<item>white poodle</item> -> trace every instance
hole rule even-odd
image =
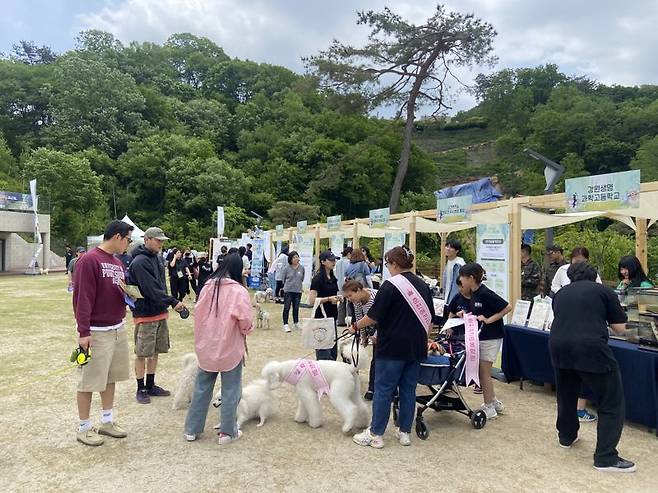
[[[284,381],[291,382],[291,376],[296,375],[294,386],[299,399],[298,407],[294,420],[300,423],[308,422],[310,427],[316,428],[322,425],[322,413],[318,395],[322,389],[318,388],[318,378],[311,374],[314,369],[319,369],[321,373],[320,380],[328,385],[328,394],[332,405],[343,419],[342,432],[347,433],[354,428],[366,428],[369,422],[369,414],[367,405],[362,398],[358,374],[355,368],[342,362],[331,361],[290,360],[282,362],[273,361],[266,364],[262,371],[262,375],[267,381],[270,389],[276,388]]]
[[[264,425],[266,420],[274,414],[276,409],[276,401],[271,390],[268,385],[267,381],[263,379],[257,379],[242,389],[242,393],[237,410],[237,425],[239,430],[246,421],[259,418],[259,423],[255,426],[260,427]],[[212,405],[218,408],[221,404],[221,398],[219,394]],[[214,426],[215,429],[220,429],[220,424]]]
[[[188,407],[191,402],[194,390],[196,377],[198,373],[198,363],[196,355],[193,353],[186,353],[182,359],[182,367],[183,371],[179,380],[178,384],[174,393],[172,407],[175,410],[184,409]]]
[[[357,371],[370,368],[370,356],[366,346],[361,343],[359,339],[355,342],[353,337],[346,337],[338,340],[338,353],[344,362],[356,368]]]

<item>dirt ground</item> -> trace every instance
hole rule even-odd
[[[218,418],[214,408],[209,414],[206,434],[198,442],[186,443],[182,436],[185,411],[171,411],[171,398],[157,398],[149,405],[139,405],[134,400],[135,383],[132,379],[117,385],[116,419],[130,434],[123,440],[107,439],[103,446],[91,449],[76,442],[75,371],[67,360],[75,344],[73,317],[64,274],[36,277],[0,277],[0,334],[2,338],[0,374],[0,491],[70,491],[75,488],[93,492],[153,491],[163,492],[260,491],[353,491],[522,492],[658,492],[658,439],[642,427],[626,424],[619,452],[639,465],[637,474],[611,475],[597,472],[591,467],[596,425],[586,424],[581,427],[581,440],[571,451],[559,448],[555,439],[555,396],[541,387],[496,384],[498,397],[507,405],[505,414],[476,431],[462,414],[426,412],[426,421],[432,433],[426,442],[413,437],[412,447],[401,447],[393,438],[390,424],[382,450],[360,448],[340,432],[340,419],[324,397],[325,425],[317,430],[293,422],[296,400],[289,385],[277,390],[280,410],[262,429],[249,422],[240,441],[220,449],[211,430]],[[271,330],[258,330],[249,337],[250,354],[245,371],[244,384],[259,376],[263,364],[270,360],[304,356],[299,333],[284,334],[281,330],[281,305],[267,304],[272,320]],[[193,350],[192,321],[171,316],[172,350],[162,357],[156,381],[166,388],[175,389],[182,355]],[[95,395],[91,414],[95,423],[99,421],[100,401]],[[481,398],[468,390],[464,393],[472,405],[478,405]]]

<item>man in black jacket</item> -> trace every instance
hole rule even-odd
[[[170,347],[167,320],[169,306],[178,312],[185,310],[185,305],[167,293],[165,269],[160,253],[164,242],[169,239],[160,228],[151,227],[144,233],[144,244],[135,249],[129,269],[131,283],[138,286],[143,298],[135,300],[135,306],[132,310],[135,324],[135,374],[137,382],[136,401],[143,404],[149,404],[151,396],[169,396],[170,392],[154,384],[159,353],[168,353]]]

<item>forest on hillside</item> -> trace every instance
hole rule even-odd
[[[366,216],[369,209],[387,206],[402,143],[401,122],[372,117],[359,94],[339,94],[322,88],[314,76],[296,74],[282,67],[232,58],[210,40],[190,34],[174,34],[163,44],[132,42],[126,46],[105,31],[84,31],[77,37],[75,49],[59,54],[46,47],[23,41],[0,60],[0,190],[27,191],[27,180],[37,177],[42,201],[52,215],[54,234],[61,241],[80,243],[87,234],[97,234],[108,219],[128,213],[140,226],[161,225],[171,236],[201,247],[213,231],[213,212],[218,204],[226,207],[227,234],[236,235],[253,225],[251,210],[265,217],[266,226],[306,219],[310,222],[338,213],[345,218]],[[568,177],[641,168],[643,181],[658,180],[658,86],[627,87],[603,85],[587,78],[562,74],[557,66],[548,65],[479,75],[472,85],[478,105],[449,119],[418,120],[401,202],[401,211],[435,207],[433,192],[448,184],[497,174],[506,195],[541,193],[544,187],[543,168],[522,152],[527,146],[566,166]],[[484,142],[493,149],[490,160],[472,165],[463,157],[466,146]]]

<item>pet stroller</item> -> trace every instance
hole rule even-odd
[[[456,411],[468,417],[474,429],[482,429],[486,424],[487,418],[483,410],[472,410],[463,397],[459,387],[465,385],[466,350],[462,338],[451,338],[440,341],[447,351],[445,355],[429,355],[426,361],[421,364],[418,381],[418,385],[425,385],[431,393],[416,396],[417,404],[415,426],[416,434],[420,439],[425,440],[429,437],[429,430],[424,420],[423,413],[430,408],[436,411]],[[395,423],[398,425],[398,400],[395,399],[393,409]]]

